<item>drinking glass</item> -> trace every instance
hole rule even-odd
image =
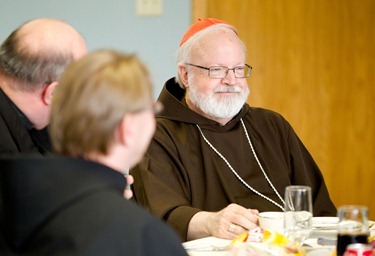
[[[366,206],[352,205],[345,205],[338,208],[337,216],[339,220],[338,224],[337,247],[337,255],[340,256],[344,255],[347,245],[354,243],[365,243],[366,245],[369,233],[368,222],[368,209]]]
[[[312,231],[312,218],[313,214],[312,209],[312,205],[311,188],[308,186],[296,186],[294,185],[286,187],[285,192],[285,202],[284,209],[285,213],[284,218],[284,230],[285,236],[291,240],[301,244],[309,237]]]

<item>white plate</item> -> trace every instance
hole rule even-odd
[[[335,230],[337,229],[338,221],[338,217],[313,217],[312,224],[314,229],[329,230]]]
[[[209,236],[211,237],[207,237],[189,241],[182,244],[186,251],[212,251],[216,248],[222,248],[228,246],[231,242],[232,240],[217,238],[218,237]]]
[[[337,230],[338,218],[336,217],[313,217],[312,223],[313,227],[313,229],[312,233],[310,237],[312,237],[316,238],[321,237],[332,238],[337,236]]]

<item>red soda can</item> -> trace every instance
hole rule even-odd
[[[354,244],[350,244],[348,245],[344,254],[344,256],[371,256],[372,254],[372,246],[371,246],[367,244],[356,243]]]

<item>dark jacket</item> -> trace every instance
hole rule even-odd
[[[50,143],[48,135],[47,128],[40,131],[30,128],[31,129],[26,128],[26,123],[29,122],[0,88],[0,155],[13,155],[23,153],[28,153],[45,154],[49,152],[50,148]],[[22,118],[23,115],[24,121]]]
[[[81,159],[75,159],[53,156],[41,157],[19,156],[15,158],[4,158],[0,160],[1,187],[3,196],[3,204],[0,210],[1,237],[0,242],[0,255],[129,255],[133,256],[150,255],[187,255],[177,235],[165,224],[132,202],[123,198],[123,192],[127,181],[122,174],[106,166]]]

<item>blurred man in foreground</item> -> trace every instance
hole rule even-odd
[[[0,160],[4,206],[2,210],[4,215],[0,220],[3,225],[0,229],[4,244],[0,246],[0,254],[45,255],[125,255],[149,256],[153,255],[168,256],[187,255],[181,244],[180,240],[173,230],[131,201],[126,200],[123,195],[127,183],[124,174],[141,159],[155,130],[155,124],[151,83],[148,71],[144,64],[135,56],[107,50],[92,52],[70,66],[63,75],[53,97],[50,130],[53,147],[60,155],[43,157],[19,156]]]

